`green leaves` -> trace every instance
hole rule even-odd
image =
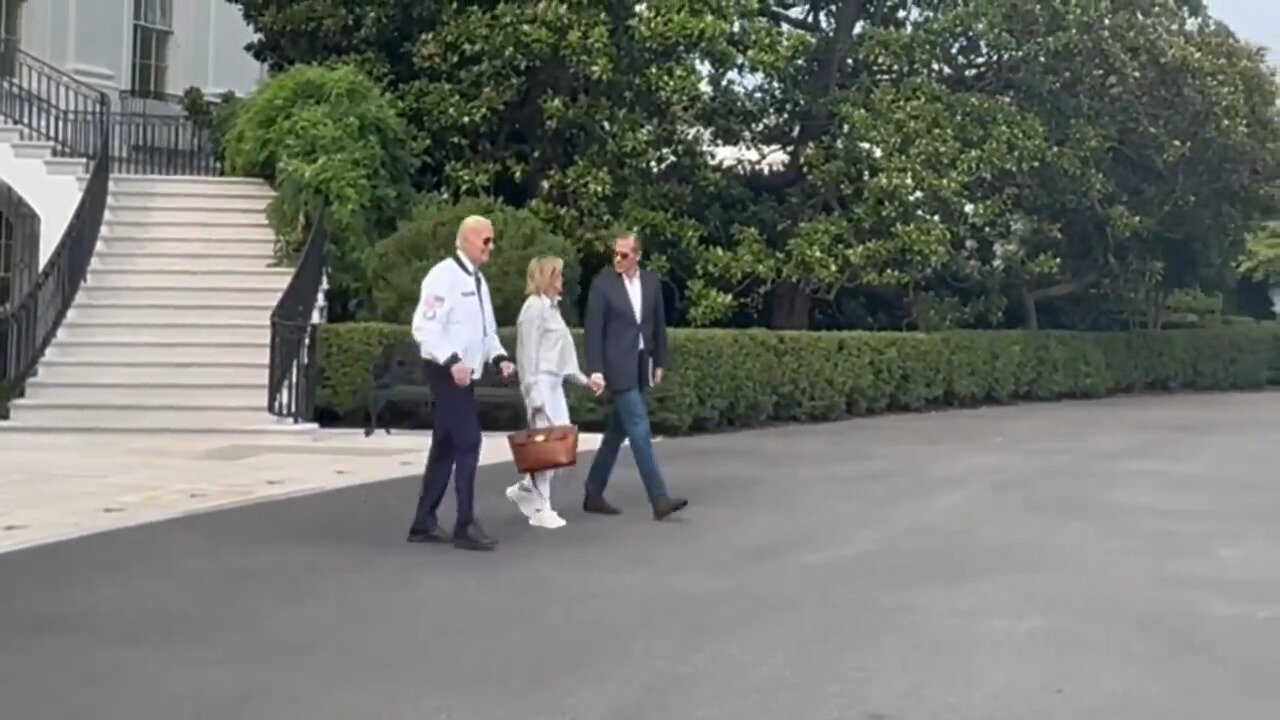
[[[367,283],[373,293],[373,319],[389,322],[408,324],[418,301],[421,282],[433,265],[454,253],[457,229],[464,218],[471,215],[483,215],[493,224],[496,245],[489,264],[482,270],[489,284],[494,306],[493,311],[498,323],[512,326],[525,299],[526,272],[530,259],[544,255],[558,256],[565,261],[566,311],[571,315],[579,272],[576,251],[566,240],[550,232],[542,222],[527,210],[515,210],[491,199],[468,198],[456,203],[436,195],[427,197],[390,237],[378,243],[366,260]]]
[[[1269,283],[1273,286],[1280,286],[1280,223],[1271,222],[1265,225],[1249,237],[1245,253],[1241,257],[1237,265],[1239,272],[1243,275],[1259,282]]]
[[[657,432],[675,434],[757,426],[770,422],[808,422],[832,420],[870,412],[922,410],[926,408],[1098,396],[1141,390],[1262,388],[1268,381],[1270,364],[1280,369],[1280,327],[1260,325],[1162,332],[1106,333],[979,331],[932,333],[821,333],[678,329],[669,333],[673,363],[666,380],[653,391],[650,413]],[[403,322],[328,324],[319,329],[319,360],[322,376],[318,404],[328,413],[358,422],[364,411],[364,395],[372,386],[371,368],[387,346],[413,342]],[[600,402],[583,393],[570,394],[571,415],[585,431],[603,427]],[[508,350],[515,346],[512,331],[499,331]],[[486,408],[485,427],[498,426]]]
[[[351,65],[325,67],[302,65],[276,76],[237,108],[224,142],[227,168],[230,173],[261,177],[272,181],[279,191],[269,208],[269,216],[278,236],[277,253],[286,262],[296,256],[305,241],[306,224],[316,203],[322,200],[330,209],[334,232],[331,267],[333,284],[339,288],[337,315],[343,317],[358,313],[368,289],[359,280],[364,255],[375,240],[391,230],[410,199],[414,161],[406,152],[405,128],[397,107],[368,77]]]
[[[1010,304],[1009,322],[1073,326],[1102,320],[1114,297],[1155,297],[1186,286],[1216,291],[1229,282],[1246,233],[1269,210],[1268,189],[1280,182],[1280,131],[1276,79],[1258,55],[1192,2],[969,0],[572,0],[421,3],[402,0],[233,0],[262,37],[251,50],[276,68],[341,59],[359,67],[394,99],[405,124],[400,156],[413,158],[417,189],[454,198],[484,196],[530,211],[574,246],[588,273],[605,262],[597,246],[606,229],[631,228],[644,236],[647,260],[666,271],[677,288],[677,319],[697,324],[780,322],[776,307],[786,304],[786,327],[907,327],[985,323]],[[300,112],[291,129],[315,140],[290,152],[301,157],[332,144],[332,161],[288,165],[292,174],[327,187],[354,211],[382,216],[382,197],[337,171],[338,165],[376,165],[384,160],[338,143],[352,128]],[[723,159],[767,155],[769,163]],[[785,303],[769,293],[787,287]]]

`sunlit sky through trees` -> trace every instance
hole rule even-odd
[[[1212,14],[1225,22],[1243,39],[1269,48],[1269,59],[1274,66],[1280,67],[1280,0],[1208,0],[1208,6]]]

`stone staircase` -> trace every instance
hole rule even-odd
[[[296,426],[280,424],[266,411],[271,311],[292,274],[290,269],[273,267],[273,233],[263,212],[274,193],[259,179],[125,176],[113,176],[102,233],[84,285],[22,398],[12,403],[8,429],[91,430],[249,431]]]

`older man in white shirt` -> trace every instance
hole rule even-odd
[[[456,253],[433,267],[422,282],[420,300],[413,317],[412,332],[428,368],[434,402],[432,438],[416,514],[408,536],[409,542],[451,542],[460,549],[492,550],[497,543],[486,534],[474,517],[474,482],[482,439],[474,387],[486,363],[493,365],[507,378],[515,371],[498,337],[489,288],[479,269],[488,261],[494,244],[493,225],[485,218],[471,215],[460,224],[456,239]],[[446,491],[452,472],[457,498],[457,519],[451,536],[442,531],[435,515]]]

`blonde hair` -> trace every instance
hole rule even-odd
[[[537,294],[546,295],[551,283],[553,273],[558,272],[563,273],[563,259],[553,256],[542,256],[531,259],[527,271],[526,296]]]

